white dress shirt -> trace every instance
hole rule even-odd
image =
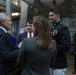
[[[7,30],[1,26],[0,27],[1,29],[5,31],[6,34],[7,32]]]
[[[27,32],[27,38],[30,38],[30,34],[31,33]],[[32,38],[34,34],[34,33],[32,31],[31,36]]]

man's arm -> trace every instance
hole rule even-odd
[[[16,50],[12,50],[13,45],[12,47],[9,47],[8,46],[9,43],[9,46],[11,46],[11,45],[6,38],[8,38],[4,36],[6,35],[0,34],[0,59],[1,57],[0,61],[2,62],[6,61],[11,60],[17,57],[19,50],[18,49]],[[15,49],[14,47],[13,49]]]
[[[60,51],[69,51],[70,49],[71,42],[70,33],[67,27],[63,27],[60,31],[59,36],[60,40],[60,44],[57,44],[57,50]]]

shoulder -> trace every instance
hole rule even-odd
[[[4,30],[0,28],[0,33],[5,33],[5,31]]]
[[[26,34],[26,32],[22,32],[24,33],[20,33],[20,35]]]
[[[58,26],[59,29],[66,29],[64,28],[68,29],[68,27],[62,23],[61,22]]]
[[[32,44],[31,43],[33,44],[35,42],[35,38],[33,37],[31,38],[25,38],[24,41],[25,42]]]
[[[60,25],[59,24],[57,28],[58,30],[59,31],[61,32],[59,33],[64,32],[69,32],[69,30],[67,26],[62,23]]]
[[[26,32],[22,32],[24,33],[20,33],[19,36],[23,36],[28,33]]]
[[[0,35],[5,35],[6,34],[4,30],[0,28]]]
[[[34,38],[26,38],[23,40],[23,44],[22,44],[25,48],[26,46],[26,51],[29,50],[27,51],[34,49],[36,49],[36,42]]]

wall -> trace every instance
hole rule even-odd
[[[63,17],[62,20],[63,24],[67,26],[69,28],[71,37],[71,44],[73,44],[73,37],[75,32],[76,34],[76,17]]]

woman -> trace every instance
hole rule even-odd
[[[23,65],[24,64],[21,74],[22,75],[50,75],[49,70],[49,68],[50,62],[53,56],[56,51],[56,45],[51,38],[50,31],[49,27],[48,22],[43,16],[35,16],[33,19],[33,26],[34,36],[33,38],[29,38],[25,39],[24,40],[21,47],[18,57],[17,62],[19,66]]]

